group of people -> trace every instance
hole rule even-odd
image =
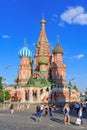
[[[68,105],[70,104],[66,103],[63,109],[64,118],[64,122],[65,126],[66,124],[70,125],[70,110],[73,110],[71,109],[75,110],[77,115],[76,124],[81,125],[83,124],[83,119],[82,118],[83,116],[83,112],[86,112],[86,106],[87,108],[86,104],[84,104],[80,103],[82,104],[76,103],[71,105],[74,107],[70,108],[71,106]]]
[[[29,110],[30,104],[18,104],[17,107],[17,111],[23,111],[26,110],[24,109]],[[13,114],[14,112],[14,104],[9,104],[10,113]]]
[[[50,118],[53,118],[53,114],[52,113],[53,109],[55,109],[55,107],[53,105],[49,104],[50,105],[44,104],[46,105],[41,104],[41,106],[39,103],[36,107],[36,121],[39,120],[37,121],[41,121],[41,119],[42,115],[46,117],[49,115]]]
[[[30,104],[18,104],[17,109],[17,111],[20,111],[29,110]]]
[[[83,122],[82,118],[84,111],[85,113],[87,109],[87,105],[86,104],[82,104],[81,102],[81,104],[77,103],[73,104],[65,103],[66,104],[62,107],[62,111],[64,116],[64,124],[70,125],[70,111],[75,110],[76,115],[77,113],[77,119],[79,120],[76,120],[76,124],[80,124],[79,125],[83,124]],[[43,116],[47,117],[48,115],[51,120],[53,117],[53,109],[55,111],[56,110],[56,106],[51,104],[38,104],[36,107],[36,115],[35,113],[36,117],[36,121],[41,121],[41,117]],[[27,109],[29,109],[29,106],[31,105],[27,104],[29,105],[25,104],[27,105],[22,104],[24,105],[18,105],[17,108],[18,111],[22,111],[26,108]],[[14,112],[14,105],[12,104],[9,105],[10,113],[13,114]]]
[[[42,105],[38,104],[36,107],[36,121],[39,120],[37,121],[41,121],[42,114],[44,116],[48,116],[48,114],[51,119],[53,118],[53,108],[55,111],[55,106],[50,104],[46,105],[40,104]],[[73,108],[76,112],[75,113],[77,114],[77,118],[76,121],[78,119],[79,123],[77,121],[75,123],[79,125],[83,124],[82,115],[83,117],[83,112],[86,112],[86,105],[81,103],[82,104],[75,103]],[[67,125],[65,124],[70,125],[70,115],[71,107],[70,109],[71,105],[72,104],[66,103],[65,104],[63,108],[62,106],[62,110],[64,117],[64,124]]]

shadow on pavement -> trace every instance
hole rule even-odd
[[[57,122],[63,124],[64,124],[64,121],[57,118],[51,118],[53,119],[49,119],[55,122]]]
[[[34,121],[36,121],[36,118],[34,117],[29,117]]]

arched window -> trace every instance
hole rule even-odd
[[[49,88],[47,86],[46,91],[47,92],[49,92]]]
[[[43,94],[43,89],[40,90],[40,95]]]

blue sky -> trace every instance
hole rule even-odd
[[[43,14],[46,21],[46,32],[48,39],[49,43],[50,41],[51,50],[56,46],[58,38],[57,37],[59,36],[61,46],[63,47],[64,51],[63,61],[64,61],[67,67],[66,70],[66,80],[67,82],[73,78],[74,76],[75,78],[72,82],[72,84],[76,84],[76,85],[80,91],[84,91],[87,87],[87,0],[35,0],[0,0],[0,76],[6,76],[8,84],[14,83],[14,80],[18,73],[18,68],[20,63],[20,59],[18,55],[19,50],[24,46],[24,40],[25,36],[27,38],[28,46],[32,53],[32,57],[34,56],[36,44],[38,40],[41,28],[40,22]],[[8,64],[11,66],[7,69],[5,69]]]

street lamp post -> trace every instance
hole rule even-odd
[[[71,86],[68,87],[69,91],[69,104],[71,101]]]
[[[7,85],[7,83],[4,78],[2,83],[3,85],[3,109],[5,109],[5,95],[6,97],[5,93],[5,89]]]
[[[5,90],[7,85],[6,78],[6,71],[9,67],[10,65],[9,64],[5,67],[4,72],[4,77],[2,82],[3,88],[3,109],[5,109],[5,96],[6,98]]]

